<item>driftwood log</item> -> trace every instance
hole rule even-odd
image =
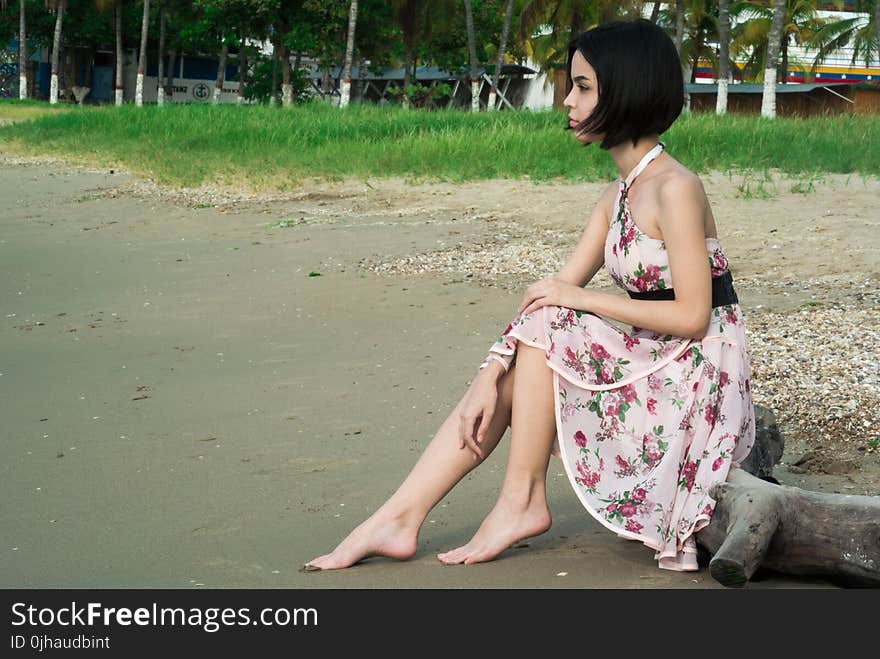
[[[771,411],[756,405],[756,439],[754,448],[740,469],[732,469],[726,482],[715,485],[709,493],[717,502],[711,523],[697,534],[697,541],[712,557],[709,564],[710,574],[721,584],[731,587],[743,587],[759,567],[793,575],[826,577],[843,585],[880,587],[880,497],[821,493],[780,485],[772,476],[773,467],[783,455],[784,442]]]

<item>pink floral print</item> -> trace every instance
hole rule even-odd
[[[750,373],[742,311],[737,304],[712,309],[709,331],[702,340],[663,335],[638,327],[627,333],[591,312],[547,305],[526,316],[517,315],[490,350],[490,357],[510,366],[519,341],[544,349],[548,366],[553,370],[557,435],[553,453],[562,460],[573,489],[586,509],[597,521],[627,539],[637,539],[654,549],[660,568],[679,570],[697,570],[694,534],[709,523],[716,502],[708,495],[712,485],[725,480],[730,469],[746,458],[754,441],[754,416],[749,383]],[[620,288],[632,291],[652,291],[674,287],[664,243],[641,232],[631,218],[625,192],[635,176],[663,149],[656,149],[641,161],[621,186],[616,217],[612,220],[605,245],[605,269]],[[705,241],[712,277],[722,276],[730,267],[717,239],[711,237]]]

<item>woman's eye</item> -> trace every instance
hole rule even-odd
[[[580,89],[586,91],[590,90],[589,89],[588,87],[580,86],[579,87]]]

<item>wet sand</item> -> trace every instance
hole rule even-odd
[[[720,588],[708,574],[659,571],[651,550],[608,533],[581,508],[556,459],[551,462],[549,492],[554,528],[492,562],[473,566],[444,566],[433,555],[467,541],[494,502],[506,462],[506,442],[437,507],[422,529],[418,554],[406,563],[374,558],[347,571],[301,573],[302,562],[329,550],[392,492],[467,387],[485,353],[518,304],[521,294],[475,285],[462,276],[380,276],[356,266],[363,259],[435,249],[439,243],[485,238],[492,225],[464,215],[453,226],[424,194],[431,186],[410,188],[423,212],[408,212],[389,197],[380,220],[368,212],[370,189],[354,183],[328,207],[326,220],[291,228],[271,228],[270,223],[298,217],[304,203],[319,208],[320,194],[274,203],[254,201],[204,208],[121,192],[131,180],[124,174],[0,163],[0,277],[0,413],[5,459],[0,470],[3,541],[0,551],[0,587],[102,588],[106,587],[463,588]],[[754,588],[826,586],[826,581],[773,576],[752,583]],[[733,239],[730,257],[750,252],[750,243]],[[348,212],[332,212],[333,204],[344,204]],[[860,259],[862,244],[847,256]]]

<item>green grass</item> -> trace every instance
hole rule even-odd
[[[0,102],[0,120],[22,121],[37,118],[43,116],[66,112],[71,106],[68,104],[63,104],[49,105],[48,103],[34,100],[2,99]]]
[[[534,181],[610,181],[618,175],[610,158],[595,145],[584,149],[563,129],[565,114],[555,111],[482,113],[475,115],[460,111],[416,111],[355,105],[343,111],[318,104],[285,109],[260,106],[205,105],[68,107],[62,112],[24,103],[22,109],[44,112],[28,121],[0,128],[0,152],[59,156],[88,164],[123,168],[170,186],[195,186],[202,183],[245,184],[256,189],[282,189],[307,178],[377,177],[396,176],[412,180],[466,181],[493,178],[529,178]],[[823,173],[854,173],[864,177],[880,177],[880,150],[869,147],[880,143],[880,117],[866,116],[767,120],[753,116],[697,114],[682,116],[662,138],[675,158],[697,173],[713,170],[743,175],[741,195],[748,197],[768,195],[768,172],[774,169],[805,182],[793,191],[809,193]],[[17,102],[0,102],[0,118]]]

